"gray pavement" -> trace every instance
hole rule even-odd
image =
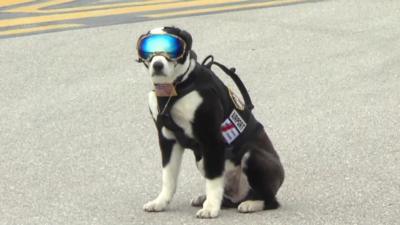
[[[400,220],[400,115],[400,1],[356,1],[338,0],[246,11],[144,22],[0,40],[0,224],[250,224],[398,224]],[[243,215],[233,209],[223,210],[219,218],[212,220],[200,220],[195,218],[196,209],[189,206],[190,199],[203,192],[204,182],[194,165],[194,159],[189,151],[185,155],[177,193],[168,210],[162,213],[144,213],[141,206],[157,195],[161,184],[160,159],[155,130],[148,114],[147,93],[151,87],[150,81],[141,65],[135,63],[134,44],[139,34],[154,27],[173,24],[186,29],[194,36],[194,48],[202,58],[211,53],[220,61],[228,65],[234,65],[249,89],[256,106],[255,114],[265,127],[280,154],[286,170],[286,180],[278,196],[283,206],[279,210]]]
[[[5,0],[0,2],[0,39],[45,33],[63,31],[73,29],[85,29],[91,27],[105,26],[126,23],[131,23],[164,18],[188,15],[196,15],[223,12],[278,6],[293,4],[299,4],[316,1],[314,0],[193,0],[189,1],[185,0],[147,0],[143,1],[121,0],[109,0],[105,1],[93,0]]]

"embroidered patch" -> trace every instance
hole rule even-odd
[[[233,110],[229,117],[222,123],[221,128],[221,132],[226,142],[226,143],[230,144],[243,132],[247,125],[246,123],[236,110]]]
[[[229,118],[228,118],[222,123],[221,127],[221,131],[224,138],[226,142],[226,143],[230,144],[231,143],[238,137],[240,133],[239,132],[235,126]]]
[[[237,129],[241,132],[245,129],[247,125],[246,123],[236,110],[233,110],[229,117],[232,122],[233,122]]]
[[[165,83],[167,84],[156,84],[154,85],[155,89],[155,92],[158,97],[165,97],[176,96],[177,94],[175,87],[171,84]]]

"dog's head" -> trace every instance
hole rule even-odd
[[[195,53],[191,50],[192,44],[192,36],[187,32],[175,27],[163,27],[150,30],[149,32],[140,36],[137,43],[137,49],[139,58],[138,61],[144,63],[154,84],[172,84],[178,79],[182,79],[182,77],[188,73],[190,68],[194,66],[191,60],[196,58]]]

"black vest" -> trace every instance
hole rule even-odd
[[[223,106],[224,122],[229,126],[224,126],[232,129],[230,133],[227,133],[221,123],[221,133],[224,132],[225,142],[225,153],[228,158],[240,158],[244,153],[240,152],[241,146],[248,140],[256,137],[259,130],[263,128],[262,124],[256,120],[248,107],[240,109],[237,108],[234,103],[228,89],[225,85],[208,67],[196,63],[196,66],[187,79],[176,85],[177,96],[169,97],[157,97],[157,100],[159,108],[163,113],[159,112],[156,122],[159,131],[160,133],[162,127],[164,126],[173,132],[179,144],[194,151],[196,158],[201,157],[201,153],[199,149],[199,145],[196,140],[185,135],[184,130],[174,122],[170,114],[171,109],[175,102],[190,92],[195,90],[204,88],[211,89],[220,100]]]

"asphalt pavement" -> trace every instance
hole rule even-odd
[[[400,1],[346,0],[334,0],[209,15],[181,17],[44,34],[0,40],[0,224],[41,224],[108,224],[275,224],[398,224],[400,220],[400,20]],[[234,209],[223,210],[217,219],[203,220],[195,218],[197,208],[190,207],[190,199],[204,192],[204,181],[195,167],[193,155],[188,151],[184,157],[177,193],[167,211],[160,213],[143,213],[142,205],[156,196],[161,186],[161,161],[154,127],[147,109],[147,92],[152,88],[143,66],[135,62],[135,42],[139,35],[152,28],[165,25],[175,25],[190,31],[194,39],[193,47],[201,59],[210,54],[228,66],[235,66],[249,90],[255,105],[255,115],[264,125],[281,158],[286,171],[286,179],[277,197],[283,206],[277,210],[242,215]]]

